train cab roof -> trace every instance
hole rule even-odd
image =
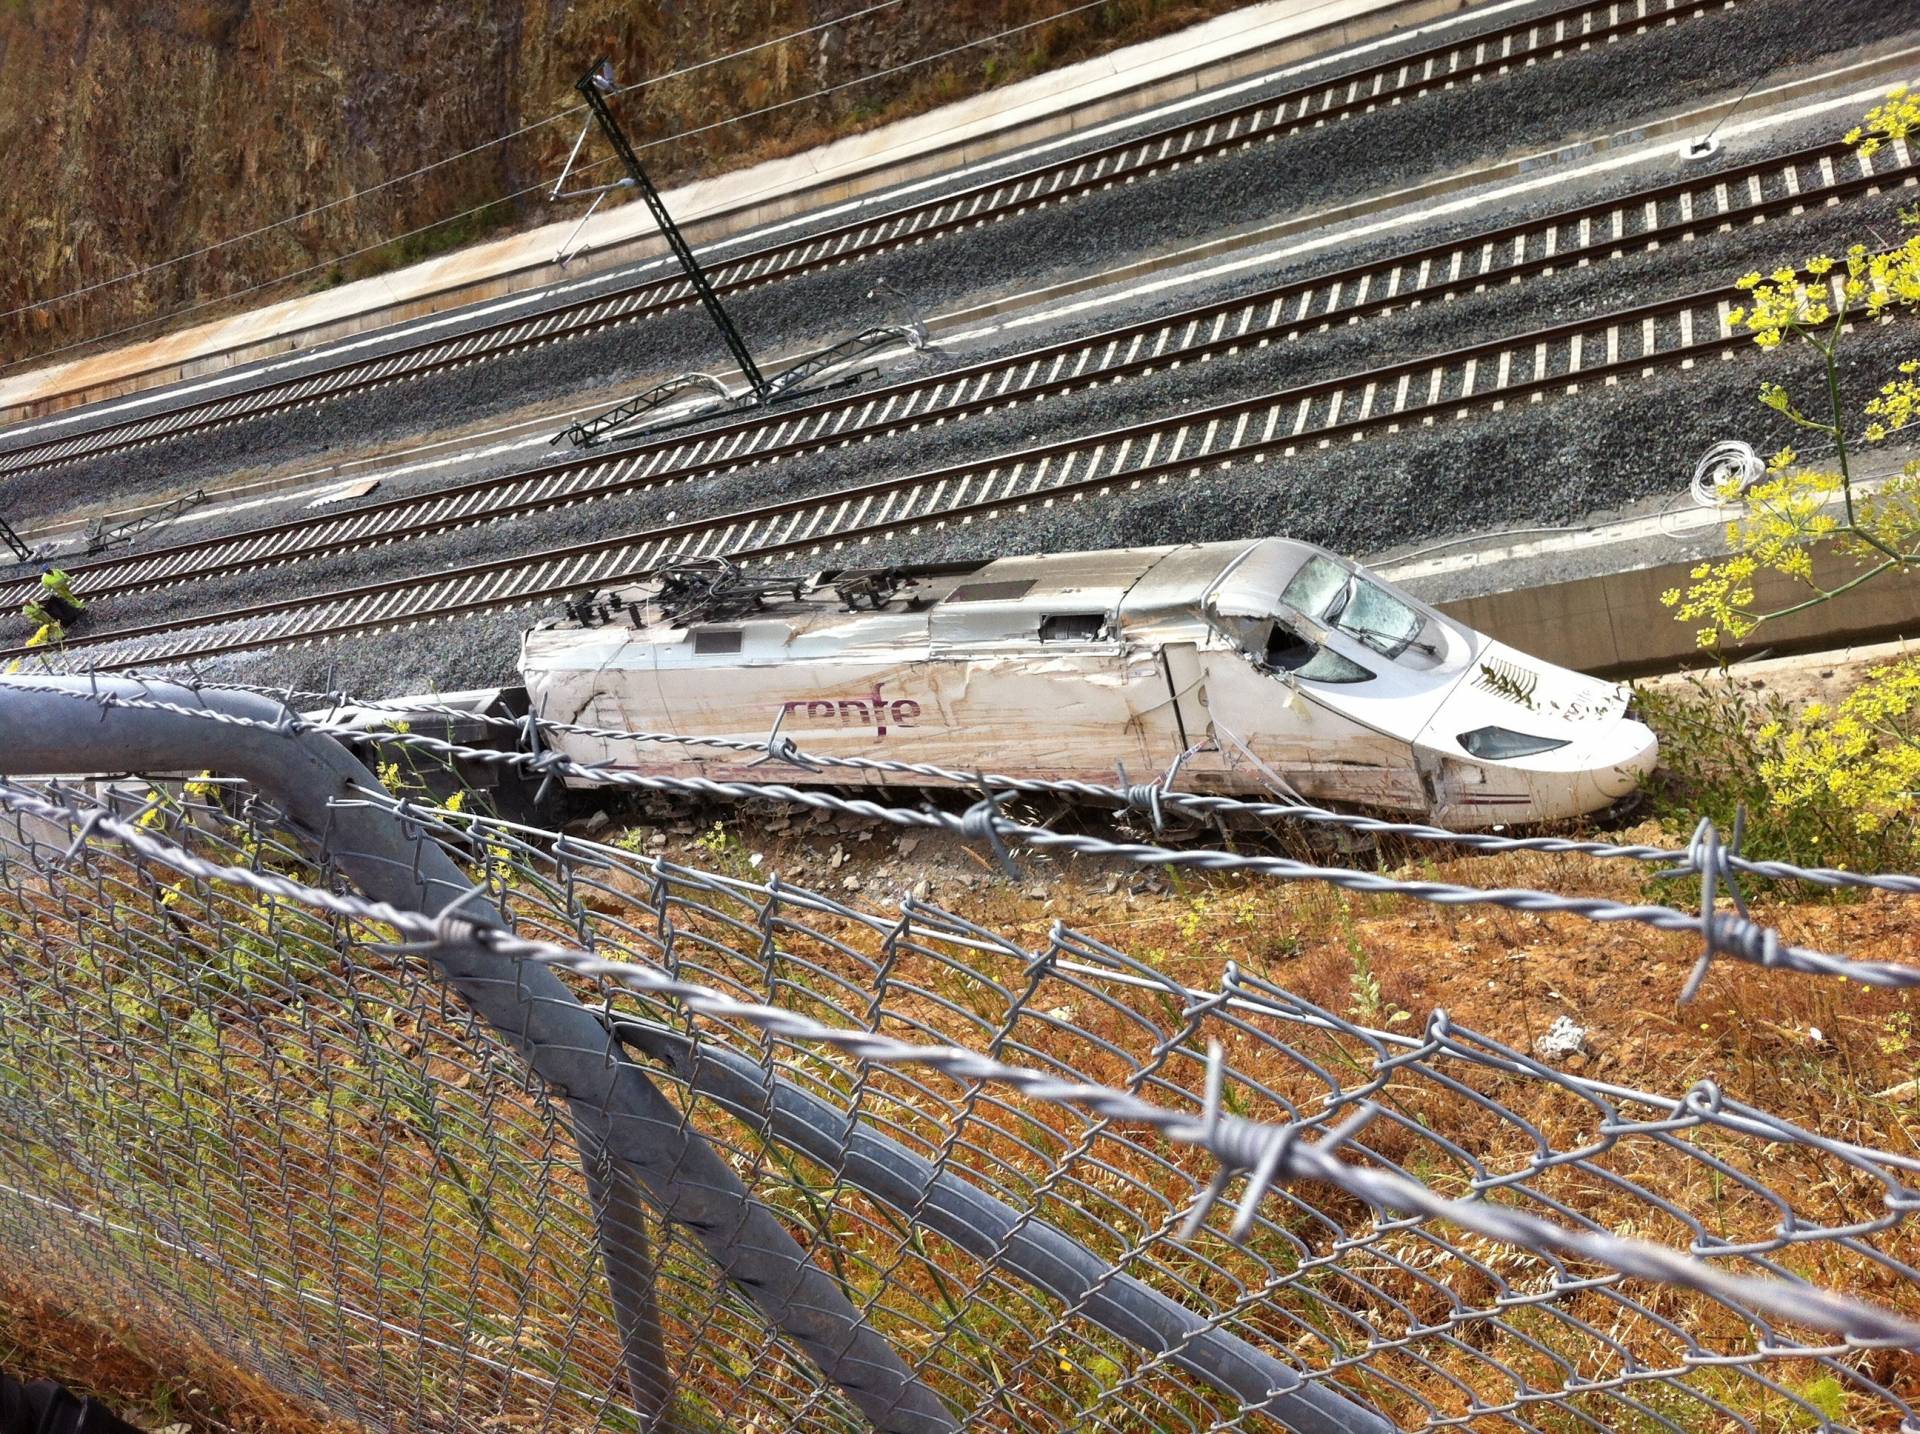
[[[1207,604],[1271,603],[1288,576],[1318,550],[1281,538],[1005,558],[919,567],[826,570],[801,579],[761,577],[721,563],[688,565],[641,586],[574,601],[565,618],[538,628],[528,641],[547,658],[574,643],[581,661],[606,662],[616,647],[626,656],[613,664],[710,659],[743,663],[787,660],[878,648],[999,646],[1072,639],[1142,640],[1191,632]]]
[[[653,661],[673,653],[746,661],[828,656],[831,651],[883,647],[1048,641],[1053,635],[1139,637],[1193,625],[1210,594],[1278,590],[1271,573],[1298,568],[1316,549],[1274,537],[1221,543],[1194,543],[891,568],[837,568],[802,578],[764,578],[724,564],[688,564],[648,584],[578,599],[533,635],[546,656],[570,639],[604,659],[611,647],[653,648]],[[1244,568],[1259,575],[1255,583],[1234,575]]]

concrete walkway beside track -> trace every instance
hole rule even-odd
[[[1423,24],[1437,33],[1458,23],[1525,7],[1531,0],[1472,5],[1465,0],[1265,0],[1167,37],[1122,49],[812,150],[682,186],[664,197],[696,243],[709,244],[804,213],[1041,145],[1076,140],[1100,125],[1133,120],[1156,105],[1173,109],[1205,92],[1332,52],[1358,59],[1369,40],[1396,41]],[[553,261],[579,220],[573,211],[564,220],[385,274],[263,307],[203,325],[0,379],[0,422],[12,422],[187,379],[472,304],[601,273],[666,251],[643,206],[630,203],[595,216],[574,240],[573,257],[564,266]]]

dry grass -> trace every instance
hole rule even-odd
[[[0,1367],[33,1378],[52,1378],[82,1395],[92,1396],[136,1426],[153,1432],[172,1430],[206,1434],[342,1434],[349,1426],[315,1416],[307,1406],[288,1398],[148,1310],[112,1299],[55,1298],[35,1280],[31,1266],[0,1269]]]
[[[27,1070],[39,1093],[82,1097],[81,1145],[125,1158],[95,1176],[135,1216],[159,1211],[292,1281],[441,1338],[605,1384],[605,1312],[578,1305],[589,1256],[561,1126],[467,1035],[418,978],[354,945],[355,983],[341,982],[333,936],[229,892],[187,890],[117,871],[111,880],[1,905],[7,1004],[29,1003],[58,1058]],[[1632,926],[1430,906],[1269,882],[1182,876],[1157,893],[1109,892],[1101,871],[1064,872],[1038,901],[1003,883],[937,893],[955,912],[1012,938],[1000,952],[960,949],[932,934],[890,951],[871,925],[790,909],[768,933],[750,902],[625,874],[570,889],[523,878],[508,901],[526,928],[573,941],[580,914],[601,943],[723,988],[840,1021],[865,1021],[883,984],[880,1030],[997,1049],[1027,1064],[1051,1064],[1178,1103],[1198,1086],[1198,1043],[1166,996],[1035,975],[1026,953],[1045,948],[1055,914],[1183,985],[1213,988],[1226,962],[1365,1026],[1416,1035],[1435,1006],[1481,1034],[1524,1050],[1563,1011],[1592,1031],[1578,1074],[1675,1095],[1702,1078],[1825,1135],[1917,1155],[1909,997],[1744,969],[1717,969],[1693,1008],[1673,1002],[1693,953],[1686,941]],[[1468,1243],[1476,1268],[1412,1231],[1341,1252],[1332,1234],[1366,1228],[1365,1213],[1334,1192],[1308,1192],[1330,1226],[1282,1204],[1244,1250],[1209,1236],[1188,1252],[1162,1238],[1205,1168],[1140,1133],[947,1080],[875,1072],[787,1047],[792,1076],[858,1103],[908,1145],[1000,1187],[1012,1201],[1195,1301],[1233,1309],[1237,1331],[1311,1360],[1480,1305],[1546,1276],[1535,1256]],[[1207,1417],[1207,1397],[1081,1324],[1048,1333],[1049,1312],[1006,1278],[842,1186],[831,1171],[774,1152],[752,1126],[705,1107],[698,1118],[906,1350],[932,1358],[948,1393],[1017,1388],[1020,1409],[989,1416],[987,1428],[1083,1413],[1129,1375],[1166,1410]],[[245,1429],[275,1425],[246,1400],[253,1381],[150,1311],[98,1315],[70,1263],[51,1266],[57,1298],[4,1288],[23,1367]],[[1537,1385],[1609,1373],[1609,1351],[1562,1318],[1587,1319],[1658,1367],[1676,1352],[1654,1315],[1739,1349],[1746,1326],[1691,1295],[1635,1289],[1646,1314],[1597,1292],[1462,1325],[1462,1338],[1368,1361],[1447,1411],[1498,1359]],[[1592,1140],[1600,1112],[1561,1086],[1456,1066],[1449,1067],[1527,1124],[1504,1118],[1411,1068],[1378,1092],[1398,1118],[1369,1132],[1370,1147],[1443,1191],[1462,1193],[1475,1172],[1524,1169],[1541,1137],[1566,1150]],[[1702,1130],[1682,1148],[1626,1140],[1607,1168],[1697,1215],[1722,1239],[1764,1238],[1781,1212],[1725,1177],[1740,1170],[1787,1194],[1800,1220],[1839,1224],[1875,1210],[1878,1187],[1829,1160]],[[773,1395],[803,1376],[756,1347],[751,1321],[717,1308],[696,1260],[668,1258],[669,1336],[704,1362],[689,1378],[689,1409],[734,1412],[744,1389]],[[1223,1029],[1244,1110],[1314,1109],[1334,1079],[1361,1081],[1373,1055],[1364,1042],[1248,1015]],[[436,1359],[424,1377],[404,1338],[338,1349],[295,1319],[287,1343],[377,1404],[380,1388],[428,1388],[429,1409],[495,1408],[504,1427],[538,1423],[546,1408],[481,1371]],[[1799,903],[1774,893],[1755,910],[1799,942],[1858,955],[1916,958],[1910,902]],[[1429,849],[1398,866],[1406,875],[1644,899],[1642,869],[1569,857],[1448,858]],[[1627,1192],[1566,1167],[1529,1184],[1606,1226],[1683,1244],[1693,1233]],[[246,1281],[212,1282],[174,1265],[149,1285],[243,1329],[272,1331],[290,1307],[250,1305]],[[1881,1269],[1820,1242],[1784,1257],[1806,1276],[1913,1310],[1917,1296]],[[1689,1381],[1763,1429],[1799,1427],[1803,1412],[1732,1374],[1708,1369]],[[1770,1372],[1869,1428],[1887,1422],[1881,1406],[1781,1361]],[[210,931],[229,956],[218,983],[185,981],[180,933]],[[1416,1418],[1414,1396],[1360,1371],[1343,1377],[1399,1417]],[[1855,1366],[1913,1395],[1920,1379],[1902,1356],[1870,1355]],[[1688,1430],[1726,1427],[1683,1399],[1662,1411]],[[1920,1242],[1906,1229],[1878,1237],[1888,1254],[1920,1260]],[[740,857],[702,832],[696,862]]]
[[[1045,949],[1056,915],[1184,984],[1210,990],[1228,961],[1360,1024],[1416,1035],[1436,1007],[1481,1035],[1526,1052],[1561,1013],[1589,1028],[1590,1052],[1566,1063],[1584,1077],[1674,1096],[1709,1078],[1729,1097],[1778,1113],[1821,1135],[1918,1157],[1910,996],[1732,966],[1718,968],[1692,1007],[1674,1000],[1696,953],[1688,941],[1642,927],[1344,895],[1324,887],[1184,875],[1160,895],[1110,894],[1097,871],[1051,880],[1043,900],[999,884],[946,904],[1030,951]],[[865,1101],[930,1153],[954,1149],[952,1111],[962,1109],[960,1148],[975,1173],[1032,1198],[1043,1217],[1118,1256],[1157,1192],[1183,1187],[1161,1160],[1106,1137],[1064,1183],[1047,1173],[1086,1137],[1080,1122],[1009,1098],[987,1111],[964,1087],[868,1079]],[[1142,1018],[1169,1035],[1168,1013],[1146,996],[1111,1005],[1043,982],[1014,1020],[1001,1024],[1024,991],[1018,951],[999,967],[910,953],[893,964],[885,1030],[976,1045],[999,1039],[1030,1064],[1052,1060],[1107,1084],[1127,1084],[1149,1039]],[[1783,1210],[1733,1182],[1736,1171],[1783,1193],[1799,1222],[1832,1228],[1884,1211],[1882,1187],[1803,1149],[1766,1147],[1707,1128],[1688,1137],[1684,1149],[1628,1139],[1602,1163],[1733,1241],[1768,1238]],[[1492,1172],[1524,1169],[1541,1139],[1564,1151],[1593,1143],[1602,1112],[1558,1084],[1474,1073],[1463,1064],[1451,1068],[1513,1113],[1503,1118],[1410,1071],[1382,1092],[1404,1121],[1369,1135],[1369,1146],[1445,1191],[1464,1194],[1474,1172],[1423,1133],[1438,1129]],[[1558,1383],[1554,1357],[1589,1377],[1606,1378],[1610,1356],[1596,1341],[1521,1313],[1452,1360],[1429,1349],[1437,1368],[1384,1356],[1378,1363],[1453,1413],[1461,1408],[1446,1379],[1486,1374],[1480,1357],[1500,1358],[1549,1388]],[[1439,857],[1431,849],[1397,867],[1402,876],[1689,904],[1688,883],[1650,883],[1642,867],[1563,856]],[[705,957],[701,978],[844,1021],[872,985],[870,957],[790,938],[783,966]],[[1369,1052],[1257,1019],[1229,1054],[1252,1109],[1279,1098],[1313,1110],[1326,1085],[1305,1061],[1361,1079]],[[1778,895],[1755,902],[1755,914],[1801,944],[1886,959],[1915,959],[1912,904],[1889,897],[1809,904]],[[1529,1186],[1609,1228],[1684,1246],[1695,1232],[1641,1199],[1572,1171],[1552,1171]],[[1319,1336],[1354,1339],[1495,1298],[1496,1286],[1455,1266],[1446,1287],[1375,1274],[1372,1281],[1396,1302]],[[1172,1269],[1162,1248],[1147,1261],[1224,1306],[1298,1263],[1285,1241],[1256,1242],[1247,1254],[1210,1248],[1207,1274]],[[1830,1244],[1812,1244],[1782,1257],[1805,1277],[1920,1313],[1920,1294],[1890,1272]],[[1558,1306],[1634,1347],[1654,1366],[1678,1353],[1651,1317],[1594,1294]],[[1709,1302],[1685,1293],[1635,1290],[1645,1309],[1728,1351],[1745,1347],[1746,1327]],[[1707,1373],[1688,1382],[1764,1428],[1800,1428],[1806,1411],[1736,1378]],[[1769,1369],[1776,1380],[1865,1427],[1891,1426],[1884,1407],[1785,1361]],[[1282,1297],[1242,1319],[1311,1359],[1319,1348]],[[1871,1355],[1855,1366],[1913,1397],[1920,1375],[1907,1356]],[[1167,1098],[1198,1085],[1191,1045],[1166,1068]],[[1493,1262],[1515,1286],[1543,1274],[1536,1260],[1508,1252]],[[1368,1396],[1409,1419],[1417,1412],[1407,1397],[1361,1377]],[[1684,1400],[1663,1412],[1686,1428],[1724,1427]],[[1920,1251],[1911,1228],[1880,1240],[1884,1253],[1912,1262]],[[1419,1238],[1379,1247],[1426,1268],[1436,1252]],[[1319,1192],[1313,1200],[1350,1228],[1365,1228],[1363,1213]],[[844,1249],[872,1236],[870,1217],[835,1227]],[[1054,1387],[1040,1395],[1065,1413],[1086,1391]],[[1365,1309],[1350,1279],[1334,1303]],[[845,1092],[847,1075],[820,1077]]]

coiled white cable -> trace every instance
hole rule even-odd
[[[1729,485],[1737,485],[1732,496],[1743,496],[1766,472],[1766,466],[1751,445],[1739,440],[1722,440],[1709,447],[1697,462],[1691,481],[1691,493],[1696,505],[1709,508],[1718,507],[1726,500]]]

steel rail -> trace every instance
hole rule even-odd
[[[267,568],[676,483],[887,435],[1227,354],[1568,268],[1591,265],[1633,252],[1920,182],[1920,162],[1898,141],[1880,167],[1854,157],[1844,143],[1809,147],[1315,274],[1169,315],[880,388],[838,402],[614,450],[365,505],[321,518],[296,518],[218,537],[67,567],[77,591],[90,598],[156,590],[200,579]],[[0,606],[18,606],[29,584],[0,587]]]
[[[444,618],[512,608],[636,580],[669,561],[720,555],[745,563],[830,555],[886,537],[955,526],[1007,512],[1166,483],[1191,474],[1467,415],[1716,356],[1728,357],[1751,340],[1727,321],[1742,292],[1720,287],[1584,318],[1093,435],[1057,440],[998,456],[509,558],[220,612],[74,636],[66,649],[100,650],[92,665],[110,670],[405,628]],[[32,655],[24,647],[0,651],[0,661]],[[1589,342],[1606,357],[1589,362]]]
[[[1580,0],[1561,9],[1268,97],[860,220],[714,264],[715,291],[727,294],[833,267],[968,229],[1414,99],[1435,90],[1457,88],[1547,60],[1735,6],[1739,0]],[[690,284],[666,276],[547,310],[202,402],[0,452],[0,478],[90,459],[264,417],[600,331],[698,302]],[[1590,26],[1575,23],[1603,14],[1607,21]]]

